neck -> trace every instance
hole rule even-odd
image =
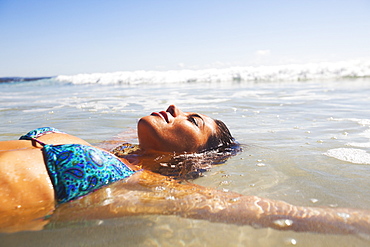
[[[130,163],[146,170],[149,170],[154,172],[158,172],[162,164],[170,162],[174,155],[173,153],[164,152],[160,152],[153,150],[146,150],[142,149],[139,145],[125,143],[109,151],[119,157],[128,160]]]

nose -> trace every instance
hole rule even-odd
[[[168,112],[174,117],[176,117],[183,114],[183,113],[179,108],[174,105],[170,105],[167,109],[166,112]]]

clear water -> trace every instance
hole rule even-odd
[[[243,152],[227,161],[224,165],[215,167],[203,177],[193,181],[198,184],[219,189],[227,189],[247,195],[256,195],[273,199],[283,200],[296,205],[342,207],[370,209],[370,178],[370,79],[359,79],[317,80],[298,82],[207,82],[162,84],[158,83],[132,85],[70,84],[51,79],[24,83],[0,84],[0,140],[14,139],[34,128],[44,126],[52,126],[85,139],[94,144],[120,136],[124,141],[137,142],[135,134],[137,119],[154,111],[163,110],[170,104],[175,104],[185,111],[195,111],[223,120],[243,147]],[[356,236],[329,235],[308,233],[285,232],[269,229],[255,229],[249,226],[238,226],[170,216],[142,216],[117,219],[47,226],[43,231],[0,234],[0,245],[11,246],[223,246],[369,246],[370,241]]]

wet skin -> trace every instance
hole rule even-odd
[[[105,186],[85,196],[67,203],[59,205],[55,211],[54,189],[48,174],[40,145],[26,140],[0,142],[0,232],[6,232],[26,230],[40,230],[50,221],[74,221],[78,220],[115,218],[131,215],[151,214],[176,215],[197,219],[205,219],[211,221],[272,228],[282,230],[307,231],[324,233],[347,234],[358,234],[365,237],[370,236],[370,211],[353,209],[301,207],[292,205],[284,202],[230,192],[215,190],[189,183],[183,184],[164,176],[147,171],[141,170],[130,177]],[[155,113],[140,120],[138,125],[140,143],[144,149],[165,151],[190,152],[196,151],[202,148],[212,133],[216,132],[216,123],[209,117],[194,113],[184,113],[174,106],[170,106],[166,111]],[[38,140],[48,144],[76,144],[91,145],[82,139],[67,134],[53,133],[39,137]],[[126,165],[133,169],[138,168],[124,160]]]
[[[216,125],[213,119],[205,115],[192,112],[183,112],[174,105],[170,105],[166,111],[154,112],[151,115],[141,118],[138,123],[138,132],[139,142],[142,149],[149,151],[176,152],[196,152],[202,149],[211,135],[216,132]]]

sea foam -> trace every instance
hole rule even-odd
[[[331,149],[329,150],[325,153],[324,154],[330,157],[356,164],[370,164],[370,154],[366,152],[367,151],[361,149],[347,148],[337,148],[335,149]]]
[[[352,60],[343,62],[333,62],[301,64],[296,64],[273,66],[259,66],[235,67],[220,69],[186,70],[152,71],[138,70],[140,71],[126,71],[107,73],[98,73],[69,75],[60,75],[56,77],[57,80],[76,84],[98,83],[99,84],[150,84],[173,83],[211,82],[227,82],[231,81],[238,82],[278,81],[299,81],[312,80],[316,79],[320,80],[340,78],[359,78],[370,77],[370,60]]]

